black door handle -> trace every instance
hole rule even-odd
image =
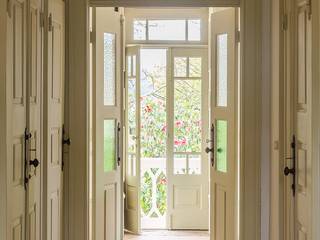
[[[213,152],[213,148],[206,147],[205,151],[206,153]]]
[[[288,176],[290,174],[295,175],[295,170],[296,169],[292,168],[285,167],[284,172],[285,176]]]
[[[291,187],[293,195],[294,197],[295,195],[295,188],[296,182],[295,184],[296,178],[295,180],[296,168],[296,138],[294,134],[292,140],[291,145],[292,153],[292,157],[286,159],[292,159],[293,168],[292,166],[292,168],[286,167],[285,167],[284,171],[284,175],[287,176],[292,175],[293,178]]]
[[[38,167],[40,163],[38,159],[33,159],[35,160],[31,160],[29,161],[30,165],[33,165],[36,169]]]

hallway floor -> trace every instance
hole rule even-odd
[[[209,233],[206,231],[175,231],[155,230],[150,230],[146,231],[142,231],[144,232],[139,236],[126,233],[124,239],[125,240],[209,240]]]

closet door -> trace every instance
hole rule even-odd
[[[65,40],[64,31],[65,23],[64,16],[65,2],[61,0],[48,0],[48,16],[45,27],[45,64],[44,62],[45,70],[44,93],[44,183],[44,193],[45,229],[43,239],[51,240],[57,240],[62,239],[62,203],[63,196],[62,170],[63,166],[62,157],[64,106],[64,90],[65,68]]]
[[[7,210],[7,240],[25,240],[25,232],[26,220],[25,215],[26,197],[25,197],[27,186],[26,179],[28,179],[26,151],[26,144],[28,140],[28,136],[26,126],[26,114],[27,108],[26,81],[27,77],[26,72],[26,48],[27,10],[28,4],[26,0],[10,0],[7,18],[7,64],[6,68],[7,76],[7,117],[7,137],[8,141],[7,150]]]
[[[40,20],[41,4],[41,0],[31,0],[29,4],[28,13],[28,23],[27,64],[27,90],[26,88],[27,96],[27,129],[30,135],[27,144],[27,161],[26,168],[28,180],[27,191],[26,218],[26,240],[40,240],[41,225],[40,220],[41,206],[40,202],[41,184],[41,169],[43,160],[41,157],[41,110],[40,112],[41,102],[40,89],[42,85],[41,76],[42,64],[42,60],[41,56],[42,52],[42,42]]]

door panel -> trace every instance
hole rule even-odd
[[[94,233],[96,239],[113,240],[120,240],[123,227],[122,224],[122,203],[123,199],[122,184],[122,157],[120,144],[122,141],[121,133],[122,125],[122,105],[121,82],[122,78],[121,71],[121,33],[121,13],[113,8],[99,8],[93,9],[93,16],[94,20],[93,31],[95,35],[95,39],[93,44],[94,64],[93,69],[95,78],[93,84],[93,131],[95,158],[94,177],[95,213],[95,228]]]
[[[136,234],[140,233],[141,229],[140,196],[140,123],[140,81],[140,47],[126,47],[126,98],[126,124],[127,122],[126,131],[126,157],[125,192],[125,228],[130,231]]]
[[[173,48],[171,54],[172,72],[171,81],[169,81],[169,100],[168,145],[168,209],[169,223],[168,225],[170,229],[201,229],[205,230],[209,229],[209,203],[208,199],[209,189],[209,177],[207,156],[205,151],[207,135],[208,117],[208,66],[207,49],[183,49]]]
[[[64,17],[65,5],[62,0],[49,0],[48,13],[47,41],[47,56],[45,66],[47,67],[46,80],[44,83],[44,134],[44,155],[46,159],[44,164],[45,188],[45,192],[46,196],[45,200],[46,224],[45,239],[62,239],[62,195],[63,191],[62,174],[62,153],[64,110],[63,102],[64,92],[64,82],[65,74],[64,67],[65,63],[64,54],[64,31],[65,21]]]
[[[40,185],[41,175],[40,174],[42,165],[41,163],[41,109],[40,87],[41,87],[41,70],[42,70],[42,64],[41,64],[41,49],[42,49],[42,43],[41,40],[40,12],[41,12],[41,0],[32,0],[30,1],[29,15],[28,15],[28,50],[27,50],[27,56],[28,56],[28,81],[27,81],[28,108],[27,108],[27,126],[28,126],[28,130],[32,134],[28,142],[28,191],[27,191],[27,211],[26,225],[26,235],[28,240],[40,240],[41,229],[40,229],[41,224],[40,223],[41,204],[40,205],[41,197],[40,197],[41,185]],[[41,166],[36,164],[37,161],[40,162]],[[35,162],[35,165],[30,165],[31,162]]]
[[[311,91],[312,87],[311,84],[312,80],[311,71],[311,61],[312,57],[311,52],[311,21],[309,1],[297,1],[297,62],[296,102],[295,107],[296,141],[296,161],[295,165],[296,169],[295,184],[296,191],[295,202],[295,238],[298,240],[302,239],[305,240],[312,239],[311,234],[311,228],[312,224],[311,217],[311,171],[312,167],[311,162],[312,153],[311,146],[311,125],[312,127],[311,118],[311,98],[312,100]]]
[[[235,230],[236,214],[235,210],[236,202],[236,180],[235,169],[237,161],[236,149],[237,139],[236,129],[237,93],[236,88],[237,84],[236,57],[235,59],[236,47],[235,35],[236,31],[236,8],[226,8],[213,13],[211,17],[212,27],[211,31],[212,41],[212,73],[211,96],[211,146],[207,149],[210,153],[211,165],[210,175],[211,181],[210,193],[211,199],[211,239],[216,239],[233,240],[235,237]]]
[[[7,76],[7,107],[7,137],[9,143],[7,147],[7,181],[8,185],[7,192],[8,211],[7,216],[7,238],[11,240],[25,240],[26,212],[26,190],[25,179],[27,176],[26,166],[27,162],[26,156],[26,144],[25,135],[27,123],[26,121],[27,101],[26,87],[27,79],[26,67],[27,60],[26,56],[27,40],[26,35],[27,23],[27,1],[23,0],[19,1],[11,1],[11,14],[7,18],[7,64],[6,68]]]

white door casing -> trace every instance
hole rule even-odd
[[[44,124],[44,157],[45,161],[43,163],[44,167],[44,199],[43,203],[44,219],[44,226],[43,239],[54,240],[62,239],[62,213],[63,185],[62,181],[63,177],[62,171],[63,165],[62,159],[63,141],[64,101],[65,58],[65,3],[61,0],[50,0],[48,3],[47,15],[44,34],[45,39],[44,76],[44,110],[43,114]]]
[[[95,157],[94,172],[94,200],[95,198],[94,213],[95,218],[94,225],[94,233],[96,239],[112,240],[120,240],[122,228],[122,203],[123,199],[122,186],[122,156],[121,151],[122,135],[122,121],[121,117],[122,113],[122,86],[121,81],[122,77],[121,62],[121,38],[121,13],[113,8],[101,8],[94,8],[93,34],[95,34],[93,52],[95,65],[92,67],[95,72],[93,80],[93,87],[94,91],[93,98],[93,133]]]
[[[7,239],[12,239],[21,240],[25,239],[25,230],[26,223],[25,219],[26,199],[26,187],[25,180],[28,173],[26,169],[27,160],[25,157],[26,145],[25,134],[27,125],[26,124],[27,99],[26,90],[27,79],[26,68],[27,61],[26,54],[27,40],[26,35],[27,9],[29,3],[25,0],[10,1],[9,12],[7,16],[7,63],[6,67],[7,95],[7,137],[8,141],[7,148],[7,207]]]
[[[206,142],[208,138],[208,116],[209,118],[208,103],[209,84],[208,77],[208,65],[207,48],[192,48],[172,48],[169,55],[171,59],[169,61],[170,74],[168,77],[168,97],[167,101],[168,109],[168,146],[167,165],[168,187],[168,224],[169,229],[192,229],[205,230],[209,229],[209,168],[208,157],[205,152]],[[180,124],[179,120],[184,121],[189,121],[186,119],[176,119],[175,115],[175,111],[180,111],[181,106],[175,104],[175,95],[180,91],[189,94],[195,98],[198,90],[200,90],[200,106],[195,107],[201,109],[199,122],[193,122],[195,128],[199,128],[200,140],[198,152],[180,152],[176,142],[180,140],[178,136],[175,136],[175,128],[181,128],[176,124]],[[185,62],[185,72],[181,74],[178,69],[178,65],[180,61]],[[188,109],[184,109],[185,113],[192,110],[194,114],[198,114],[197,109]],[[186,144],[191,148],[188,143],[193,136],[184,136],[186,140]],[[196,69],[198,64],[200,64],[200,68]],[[197,90],[198,84],[201,88]],[[191,86],[184,89],[187,85]],[[183,122],[181,127],[183,128]]]
[[[140,170],[140,101],[140,50],[138,46],[126,47],[126,90],[126,125],[126,162],[125,185],[125,214],[124,218],[125,222],[125,228],[134,233],[139,234],[141,230],[140,188],[140,181],[141,177]],[[130,114],[132,117],[132,122],[128,120]]]
[[[211,98],[210,102],[211,112],[211,140],[210,157],[211,161],[210,180],[210,194],[211,200],[210,204],[211,208],[210,215],[210,229],[211,239],[222,240],[235,240],[236,224],[236,172],[237,156],[236,151],[237,147],[237,123],[236,119],[237,103],[237,76],[236,45],[236,33],[237,29],[236,8],[227,8],[213,13],[211,17],[212,30],[211,34],[212,40],[212,55]]]

